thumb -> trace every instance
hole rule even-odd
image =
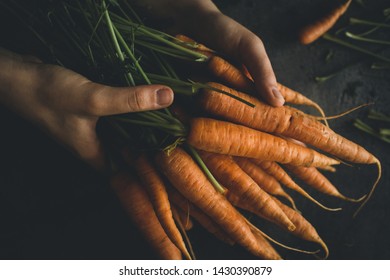
[[[88,109],[89,113],[98,116],[104,116],[125,113],[160,109],[169,106],[173,101],[174,95],[172,89],[166,86],[160,85],[146,85],[130,87],[111,87],[98,84],[93,84],[91,91],[89,91],[89,104]]]

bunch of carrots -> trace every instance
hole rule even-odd
[[[266,259],[281,259],[269,241],[278,243],[248,221],[241,213],[241,209],[254,214],[307,241],[318,243],[324,249],[323,258],[328,256],[328,248],[314,228],[298,211],[293,200],[283,189],[282,185],[295,191],[327,210],[340,210],[325,207],[294,182],[285,169],[320,192],[353,202],[366,202],[374,189],[366,196],[356,199],[344,197],[336,188],[318,169],[333,170],[333,165],[339,164],[341,160],[363,164],[377,164],[380,171],[380,163],[377,158],[358,145],[338,135],[316,118],[291,107],[276,108],[266,104],[254,96],[254,84],[247,72],[236,67],[210,50],[180,34],[177,38],[209,56],[205,66],[217,82],[210,82],[195,96],[196,108],[192,110],[183,104],[174,104],[173,113],[187,128],[179,144],[161,151],[138,152],[135,156],[127,148],[123,151],[125,161],[133,171],[131,175],[126,171],[113,177],[112,185],[131,217],[139,224],[146,223],[141,229],[147,237],[155,233],[156,237],[150,237],[151,244],[161,255],[171,252],[170,259],[194,257],[191,247],[187,245],[179,230],[187,228],[192,218],[218,238],[230,244],[239,244],[256,256]],[[280,89],[288,103],[314,106],[323,113],[319,106],[299,93],[279,84]],[[141,215],[134,207],[141,199],[130,192],[142,192],[143,200],[150,205]],[[333,157],[327,156],[309,148],[305,144],[323,150]],[[147,217],[150,210],[154,218],[138,220],[140,216]],[[284,199],[289,203],[284,205],[277,197]],[[380,172],[374,186],[378,183]],[[302,251],[306,253],[319,253]]]
[[[340,210],[324,206],[298,185],[290,174],[305,182],[319,192],[345,200],[360,203],[359,210],[370,198],[381,176],[380,160],[362,147],[338,134],[328,127],[324,113],[318,104],[280,83],[279,88],[288,103],[312,106],[318,109],[322,116],[316,117],[289,106],[272,107],[256,97],[254,83],[245,67],[235,65],[211,49],[183,35],[173,36],[145,26],[127,2],[83,0],[76,3],[62,1],[57,10],[51,10],[50,23],[60,37],[66,36],[66,44],[53,45],[40,37],[50,48],[59,63],[66,65],[60,54],[67,52],[67,63],[71,52],[78,61],[82,57],[87,63],[82,69],[93,69],[92,77],[101,82],[130,86],[140,84],[161,83],[172,87],[177,94],[176,102],[168,109],[106,117],[101,120],[100,131],[110,155],[112,174],[110,184],[130,218],[162,259],[194,259],[195,255],[186,232],[196,222],[225,243],[241,245],[256,257],[264,259],[282,259],[272,244],[326,258],[330,252],[314,227],[298,210],[293,199],[284,189],[284,186],[302,195],[320,207],[331,211]],[[356,199],[345,197],[318,169],[334,171],[334,166],[344,162],[359,164],[374,164],[378,166],[378,176],[368,195]],[[318,244],[322,250],[312,252],[289,247],[280,243],[249,221],[247,213],[255,215],[306,241]],[[78,29],[72,29],[71,21],[79,21]]]

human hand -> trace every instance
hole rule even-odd
[[[226,55],[235,59],[245,65],[254,80],[256,88],[261,98],[273,106],[282,106],[285,101],[277,87],[277,81],[263,43],[259,37],[243,26],[229,17],[225,15],[215,6],[211,0],[183,0],[179,1],[173,0],[142,0],[139,4],[145,6],[153,16],[158,16],[163,19],[173,19],[173,26],[175,33],[181,33],[187,35],[200,42]]]
[[[173,93],[170,88],[160,85],[155,85],[115,88],[95,83],[72,71],[59,66],[44,64],[35,58],[22,56],[0,49],[0,102],[36,124],[82,159],[97,169],[103,169],[105,160],[102,145],[96,134],[96,126],[100,117],[110,115],[163,108],[169,106],[173,100]]]

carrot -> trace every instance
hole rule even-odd
[[[289,103],[299,105],[305,105],[310,106],[316,109],[321,115],[324,121],[326,126],[329,126],[327,120],[326,116],[323,110],[317,103],[306,97],[302,94],[298,92],[293,90],[290,88],[279,83],[277,85],[278,89],[281,93],[287,103]]]
[[[292,221],[293,221],[296,226],[296,230],[291,232],[296,236],[308,241],[314,242],[320,244],[324,250],[325,254],[325,258],[327,258],[329,254],[329,251],[325,243],[318,234],[315,228],[298,212],[279,201],[278,199],[274,198],[275,201]]]
[[[282,184],[287,187],[297,192],[314,203],[322,208],[330,211],[334,211],[341,210],[341,208],[330,208],[325,206],[319,202],[311,196],[297,184],[294,181],[287,173],[283,168],[276,163],[271,161],[263,161],[252,159],[250,160],[259,166],[270,175],[272,176]]]
[[[264,190],[268,193],[275,196],[280,196],[286,198],[290,202],[292,206],[296,209],[295,203],[291,196],[286,193],[283,189],[279,182],[273,177],[268,174],[262,169],[258,166],[249,160],[245,158],[235,157],[235,160],[240,167]]]
[[[207,56],[212,57],[215,52],[215,51],[202,44],[197,42],[191,38],[185,35],[181,34],[178,34],[174,36],[178,41],[178,42],[183,44],[186,47],[192,49],[194,49],[199,52]]]
[[[178,228],[182,234],[189,249],[189,255],[192,256],[191,259],[195,260],[195,254],[193,250],[191,242],[187,234],[186,230],[184,226],[181,222],[179,214],[176,208],[174,207],[172,207],[172,213],[173,217],[177,224]]]
[[[255,85],[251,76],[246,67],[242,65],[242,71],[228,61],[218,56],[214,55],[208,59],[208,68],[211,73],[218,78],[225,84],[233,88],[246,93],[253,95],[256,91]],[[326,122],[325,114],[322,108],[316,103],[302,94],[287,87],[277,82],[277,87],[287,103],[299,105],[305,105],[313,107],[317,109]]]
[[[189,215],[195,219],[201,226],[212,234],[217,238],[222,241],[230,245],[234,245],[235,242],[224,232],[220,226],[213,221],[213,220],[197,207],[195,206],[179,193],[176,189],[172,188],[168,188],[169,198],[177,207],[183,211],[188,211]]]
[[[224,196],[215,190],[203,172],[189,155],[185,151],[180,148],[176,148],[171,152],[169,156],[163,152],[157,153],[156,161],[159,167],[176,189],[184,196],[208,215],[227,232],[232,239],[256,256],[263,258],[266,256],[264,249],[257,242],[245,221],[239,212],[228,202]]]
[[[188,208],[187,211],[185,211],[173,204],[172,206],[171,204],[171,208],[175,210],[181,223],[182,224],[184,229],[187,231],[191,230],[193,227],[193,220],[192,222]]]
[[[263,160],[269,160],[296,165],[304,165],[317,166],[338,164],[338,161],[321,154],[313,150],[293,143],[272,135],[240,125],[208,118],[192,118],[189,133],[187,136],[187,142],[194,147],[200,150],[217,153],[235,156],[255,158]],[[234,114],[234,110],[230,113]]]
[[[332,166],[320,166],[322,167],[317,167],[320,169],[324,171],[332,172],[336,172],[336,168]]]
[[[162,227],[150,202],[148,195],[138,180],[133,177],[130,174],[123,172],[115,174],[111,179],[110,184],[130,218],[140,231],[160,258],[165,259],[182,259],[181,251],[172,243]]]
[[[167,194],[165,184],[163,180],[160,176],[155,168],[151,163],[146,155],[142,154],[136,159],[135,166],[140,179],[148,193],[152,204],[156,214],[160,222],[166,233],[173,243],[181,250],[183,254],[187,259],[192,259],[187,249],[184,241],[175,223],[170,205]]]
[[[282,259],[280,255],[278,253],[266,239],[263,235],[259,233],[259,231],[254,225],[250,224],[251,231],[252,233],[255,237],[258,243],[261,244],[261,245],[268,254],[266,257],[267,260],[278,260]]]
[[[309,44],[315,41],[331,28],[337,21],[346,11],[351,3],[351,0],[348,0],[334,8],[328,13],[314,22],[306,26],[301,29],[298,35],[300,43],[305,44]]]
[[[217,83],[209,83],[213,87],[225,91],[244,99],[255,105],[254,108],[226,95],[222,94],[210,89],[204,89],[204,94],[199,95],[202,108],[207,112],[223,118],[230,121],[263,131],[292,138],[313,146],[331,154],[337,157],[354,163],[375,164],[379,163],[378,159],[359,145],[339,135],[329,128],[298,110],[286,106],[278,107],[272,107],[260,101],[255,98]]]
[[[246,173],[239,166],[230,156],[204,152],[199,152],[200,155],[208,168],[219,182],[228,189],[226,196],[230,202],[232,194],[240,199],[241,204],[250,205],[255,212],[264,218],[281,226],[291,231],[296,227],[293,224],[265,191],[263,191],[253,179]]]
[[[216,55],[211,56],[207,62],[207,65],[209,72],[219,79],[225,84],[239,90],[243,91],[247,93],[255,93],[256,91],[255,85],[251,79],[246,76],[246,75],[235,66],[228,61],[221,57]]]
[[[360,202],[366,197],[364,196],[358,199],[349,198],[340,193],[336,187],[320,172],[316,168],[312,167],[299,167],[295,166],[285,165],[287,169],[300,179],[316,190],[322,193],[332,196],[337,197],[344,200],[354,202]]]

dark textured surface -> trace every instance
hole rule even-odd
[[[37,129],[3,108],[0,115],[1,136],[0,141],[0,259],[145,259],[154,257],[127,219],[114,196],[108,189],[105,179],[99,176]],[[374,109],[390,115],[390,71],[370,71],[368,61],[355,53],[321,40],[309,46],[302,46],[297,43],[294,34],[296,28],[319,12],[322,1],[303,1],[269,0],[259,1],[244,0],[240,1],[217,1],[222,10],[260,36],[264,42],[279,81],[305,94],[320,104],[329,116],[363,103],[375,101]],[[330,206],[345,208],[342,212],[328,213],[296,195],[297,205],[307,219],[311,221],[330,248],[330,259],[390,259],[389,190],[390,145],[365,135],[352,127],[352,120],[357,117],[364,117],[368,110],[364,109],[329,123],[336,132],[357,142],[379,157],[383,165],[383,177],[373,197],[356,219],[351,218],[356,205],[325,197],[313,192],[321,201]],[[327,175],[346,196],[358,197],[367,192],[376,176],[376,169],[371,166],[344,166],[339,167],[336,173]],[[252,257],[241,249],[220,243],[201,229],[195,228],[189,234],[199,259],[239,259]],[[327,74],[354,61],[359,62],[325,83],[319,84],[314,81],[313,76]],[[309,246],[271,228],[267,231],[288,243],[305,248]],[[277,248],[285,258],[298,259],[311,257]],[[330,50],[334,51],[334,58],[327,63],[324,58]],[[350,10],[361,14],[361,9],[354,3]],[[7,25],[7,32],[12,33],[12,26]],[[379,4],[387,1],[373,1]]]

